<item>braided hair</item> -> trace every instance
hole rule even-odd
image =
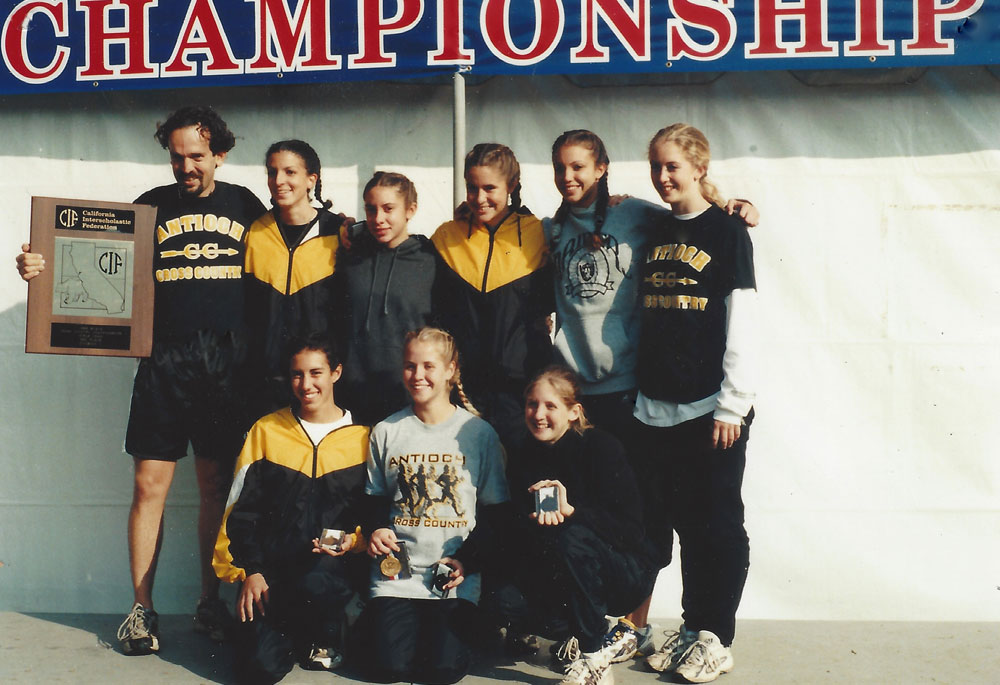
[[[559,163],[559,154],[564,147],[577,146],[590,150],[596,166],[605,166],[605,171],[597,181],[597,195],[595,207],[593,247],[598,247],[604,243],[601,230],[606,218],[610,197],[608,168],[610,161],[605,145],[599,136],[588,130],[578,129],[564,132],[554,142],[552,148],[552,162],[555,169]],[[570,209],[570,204],[564,197],[553,219],[554,224],[563,224]]]
[[[512,150],[507,146],[497,143],[481,143],[474,146],[470,152],[466,155],[464,165],[464,175],[467,180],[471,168],[479,166],[490,167],[496,170],[505,178],[510,195],[511,209],[519,214],[529,213],[527,209],[522,206],[521,201],[520,166]],[[458,218],[467,218],[471,213],[466,204],[465,209],[461,208],[455,212]]]
[[[304,141],[296,139],[290,139],[275,142],[266,151],[264,161],[266,167],[272,155],[276,153],[286,151],[294,154],[301,158],[308,174],[317,176],[313,194],[315,199],[325,209],[331,209],[333,201],[323,199],[321,193],[321,164],[318,155],[312,146]]]
[[[461,381],[458,348],[451,334],[439,328],[426,326],[417,330],[408,332],[404,340],[404,347],[415,341],[423,343],[433,344],[437,346],[446,365],[453,362],[456,370],[450,381],[450,387],[454,389],[460,401],[465,409],[475,416],[481,416],[480,412],[476,409],[467,396]]]
[[[724,208],[725,204],[715,184],[708,180],[707,174],[710,158],[710,147],[706,136],[698,129],[688,124],[682,123],[675,123],[658,131],[649,143],[648,152],[650,159],[656,147],[662,144],[671,142],[678,146],[688,161],[696,167],[702,168],[705,173],[699,180],[701,195],[707,201],[720,207]]]

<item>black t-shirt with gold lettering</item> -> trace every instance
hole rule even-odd
[[[176,185],[162,186],[143,193],[135,202],[156,206],[157,212],[154,234],[154,340],[182,339],[199,330],[231,331],[243,328],[243,296],[244,237],[252,222],[265,212],[264,206],[252,192],[241,186],[216,181],[214,191],[208,197],[190,197],[182,195]]]
[[[723,378],[722,362],[726,347],[727,315],[725,299],[733,290],[756,288],[752,243],[742,223],[713,204],[699,216],[686,220],[666,216],[661,226],[651,227],[646,259],[641,271],[640,296],[642,311],[638,363],[639,388],[647,398],[690,404],[718,392]]]

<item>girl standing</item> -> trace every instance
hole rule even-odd
[[[452,337],[440,329],[424,328],[407,335],[404,351],[403,380],[414,404],[392,415],[372,430],[366,492],[372,498],[369,553],[376,559],[372,566],[372,598],[362,618],[370,628],[364,647],[368,652],[364,665],[369,678],[382,682],[411,681],[426,683],[452,683],[462,678],[470,667],[470,652],[466,643],[480,591],[479,571],[486,548],[487,522],[509,498],[503,472],[499,437],[487,423],[449,401],[453,386],[465,403],[460,379],[457,348]],[[446,597],[434,593],[436,571],[443,563],[448,580],[436,586]],[[402,569],[408,558],[408,574]]]
[[[555,358],[575,371],[581,377],[581,401],[591,422],[615,435],[630,451],[634,429],[633,413],[637,390],[636,365],[640,325],[639,272],[655,227],[668,219],[671,210],[642,200],[627,198],[616,204],[611,203],[608,185],[610,160],[602,139],[590,130],[570,130],[558,137],[551,148],[555,184],[564,200],[553,218],[543,221],[554,269],[556,325],[554,343]],[[648,623],[648,603],[644,603],[622,620],[608,633],[607,642],[620,645],[614,661],[626,661],[638,652],[651,653],[653,629]],[[750,226],[757,224],[758,211],[746,201],[732,200],[726,208]]]
[[[622,440],[626,438],[634,404],[636,381],[635,370],[639,323],[637,264],[641,263],[650,228],[669,216],[668,209],[629,197],[613,207],[609,205],[608,174],[609,157],[602,139],[588,130],[572,130],[559,135],[552,147],[553,179],[564,200],[553,218],[543,222],[555,273],[555,357],[579,374],[583,403],[590,419]]]
[[[338,310],[333,280],[339,228],[343,218],[328,211],[332,203],[321,196],[320,159],[310,144],[300,140],[283,140],[270,146],[264,157],[273,209],[253,223],[247,235],[245,260],[246,316],[251,335],[250,359],[255,378],[263,387],[253,395],[262,405],[257,415],[288,405],[291,400],[286,370],[282,362],[288,340],[294,336],[303,336],[313,332],[330,333],[334,331],[334,312]]]
[[[639,347],[639,393],[634,414],[641,424],[638,474],[644,485],[647,510],[648,535],[668,551],[676,530],[681,546],[683,624],[647,662],[656,671],[674,671],[689,682],[709,682],[734,667],[730,648],[735,632],[735,618],[749,566],[749,542],[744,526],[744,508],[741,493],[749,426],[753,418],[754,387],[750,373],[754,362],[749,344],[754,325],[755,281],[751,240],[742,226],[723,211],[716,188],[706,177],[710,158],[708,141],[700,131],[686,124],[675,124],[659,131],[649,144],[650,173],[654,187],[673,210],[647,248],[641,283],[642,328]]]
[[[654,226],[661,224],[670,214],[669,209],[630,197],[612,205],[608,187],[610,160],[602,139],[590,130],[570,130],[559,136],[552,145],[553,181],[564,199],[554,217],[543,222],[554,270],[556,325],[554,340],[555,358],[579,374],[581,385],[581,400],[592,422],[610,431],[624,443],[629,432],[636,393],[636,355],[639,326],[638,271]],[[747,201],[731,201],[726,209],[751,226],[757,223],[758,213]]]
[[[520,204],[520,167],[510,148],[494,143],[477,144],[466,156],[464,168],[467,196],[459,219],[442,224],[431,238],[442,260],[443,295],[441,303],[442,324],[453,333],[461,352],[469,396],[511,448],[525,438],[520,402],[526,382],[552,358],[546,317],[553,311],[551,277],[541,222]]]
[[[511,454],[508,471],[515,521],[511,539],[516,541],[518,559],[531,559],[531,564],[514,564],[498,577],[491,601],[516,631],[537,631],[551,638],[575,637],[578,643],[577,657],[568,663],[563,683],[612,683],[610,668],[614,647],[604,648],[605,614],[617,615],[629,611],[651,592],[656,571],[645,562],[639,550],[643,537],[641,508],[637,483],[619,440],[598,428],[591,428],[579,399],[579,389],[573,373],[564,367],[548,367],[527,387],[524,417],[532,438],[521,452]],[[554,505],[546,508],[540,504],[548,489]]]
[[[367,230],[355,236],[348,251],[343,244],[337,256],[337,272],[343,285],[347,303],[345,321],[345,373],[340,382],[340,395],[359,423],[372,426],[407,405],[410,399],[399,373],[403,355],[404,334],[431,323],[437,268],[434,248],[426,237],[409,235],[407,226],[417,209],[417,194],[414,184],[403,174],[379,171],[366,184],[363,194]]]

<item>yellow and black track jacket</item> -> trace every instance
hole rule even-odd
[[[440,226],[432,236],[432,241],[443,263],[442,276],[446,281],[440,307],[442,322],[456,338],[462,358],[462,377],[465,388],[472,397],[493,392],[520,392],[528,379],[551,361],[551,344],[544,318],[554,310],[551,274],[541,222],[534,215],[512,212],[493,230],[473,226],[467,221],[451,221]]]
[[[368,545],[360,536],[360,509],[365,485],[369,435],[367,426],[349,425],[333,430],[315,447],[290,408],[285,408],[261,418],[252,426],[237,462],[234,479],[214,553],[213,565],[219,578],[229,582],[241,581],[254,573],[271,573],[304,554],[311,554],[312,541],[325,527],[359,533],[352,552],[363,553]]]
[[[341,218],[321,209],[300,240],[288,246],[272,210],[253,223],[246,237],[245,274],[246,294],[245,307],[251,345],[250,360],[255,372],[269,379],[286,377],[287,373],[284,347],[292,336],[299,336],[314,332],[335,333],[336,311],[341,309],[334,271]]]

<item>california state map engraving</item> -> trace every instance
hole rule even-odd
[[[133,263],[133,245],[129,242],[56,237],[52,315],[124,318],[132,317],[132,295],[131,290]]]

